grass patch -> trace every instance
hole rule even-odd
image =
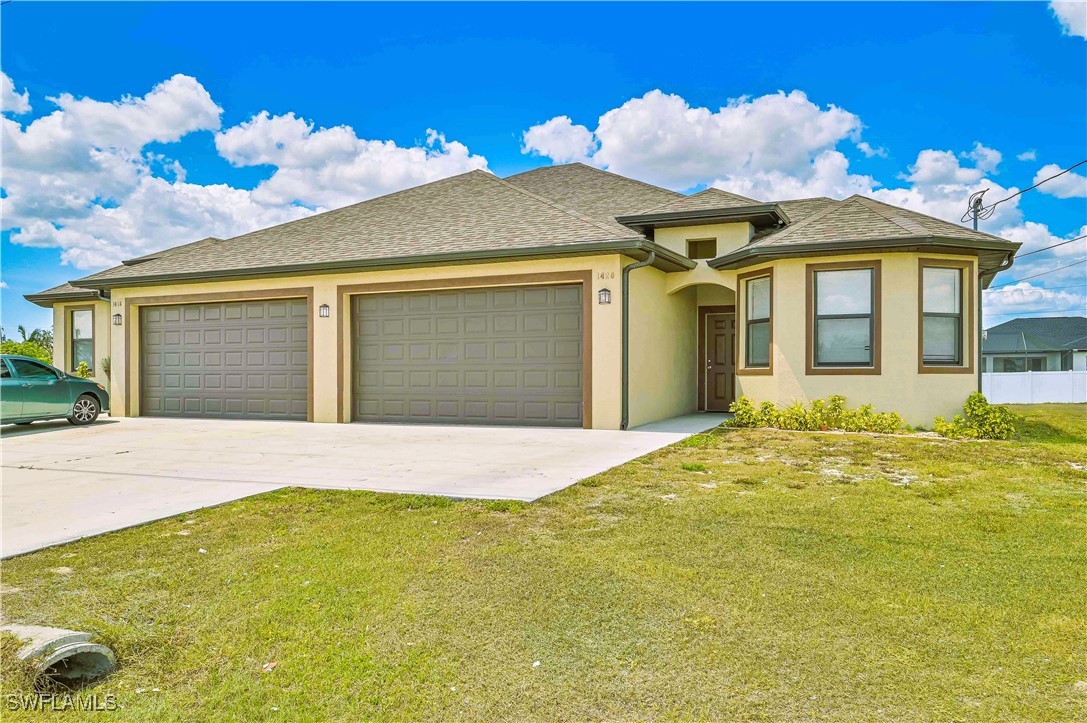
[[[96,632],[118,652],[120,670],[92,691],[115,694],[127,720],[254,719],[653,719],[1071,720],[1081,717],[1087,697],[1075,684],[1086,677],[1087,452],[1083,405],[1016,408],[1027,420],[1015,442],[958,442],[926,437],[717,429],[609,471],[535,504],[290,489],[4,561],[4,618]],[[17,692],[20,678],[3,670],[2,692]]]

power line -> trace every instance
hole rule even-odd
[[[988,189],[972,194],[968,202],[968,209],[961,219],[964,223],[971,218],[975,221],[988,219],[992,216],[997,206],[1002,203],[1038,187],[1045,183],[1069,172],[1077,167],[1087,163],[1087,158],[1029,187],[984,207],[981,202],[983,195]]]
[[[1083,239],[1087,238],[1087,235],[1082,235],[1075,238],[1064,241],[1056,244],[1023,254],[1016,254],[1016,259],[1021,258],[1055,248]]]
[[[1074,266],[1085,263],[1087,263],[1087,259],[1084,259],[1062,266],[1037,274],[1013,281],[1006,282],[989,288],[994,289],[1032,279]]]
[[[1073,285],[1057,287],[1037,287],[1039,290],[1054,291],[1073,288],[1081,289],[1085,288],[1083,284],[1076,284],[1078,285]],[[990,288],[982,290],[986,293],[992,292],[995,293],[1004,293],[1014,291],[1022,291],[1017,289],[1004,289]]]
[[[989,317],[1007,315],[1023,315],[1046,314],[1054,314],[1068,312],[1082,312],[1086,310],[1083,308],[1071,308],[1067,309],[1062,309],[1038,311],[1018,311],[1012,312],[986,313],[985,316]]]

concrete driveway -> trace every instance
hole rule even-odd
[[[137,418],[107,419],[88,427],[73,427],[64,422],[37,423],[30,427],[4,427],[2,434],[2,524],[0,555],[5,557],[138,524],[288,486],[440,495],[463,498],[534,500],[586,478],[721,423],[725,415],[699,413],[622,432],[578,429],[433,426],[307,424],[295,422]]]

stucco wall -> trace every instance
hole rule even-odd
[[[959,412],[967,396],[977,388],[976,368],[974,373],[918,373],[918,306],[919,258],[933,258],[932,254],[895,253],[889,254],[789,260],[752,267],[746,271],[769,267],[774,268],[773,297],[773,374],[769,376],[737,376],[738,394],[746,395],[759,402],[769,400],[781,405],[842,394],[851,408],[870,402],[880,411],[898,411],[910,425],[930,426],[937,415],[948,416]],[[805,370],[806,352],[805,267],[807,263],[846,260],[875,260],[882,261],[881,373],[877,375],[808,375]],[[738,320],[738,349],[744,349],[742,313]],[[976,321],[969,324],[969,333],[977,350]],[[974,260],[970,257],[944,256],[949,259]]]
[[[654,229],[654,241],[659,244],[683,256],[687,255],[687,241],[692,240],[713,238],[717,240],[716,256],[721,256],[736,250],[748,243],[753,233],[753,226],[747,222],[735,222],[737,223],[711,224]],[[706,265],[706,260],[700,260],[700,265]]]
[[[111,356],[111,314],[109,302],[103,301],[82,301],[84,302],[58,303],[53,304],[53,328],[54,338],[53,365],[62,370],[71,373],[75,371],[70,364],[71,354],[71,346],[69,336],[69,312],[73,309],[93,307],[94,335],[94,370],[91,378],[111,390],[110,379],[102,368],[102,359]]]
[[[294,288],[313,288],[313,370],[313,420],[320,422],[335,422],[350,415],[351,377],[349,303],[344,302],[342,315],[336,286],[360,284],[457,279],[469,280],[474,277],[573,271],[588,271],[591,275],[590,288],[585,291],[591,295],[592,382],[591,397],[593,429],[617,429],[620,422],[620,302],[619,255],[392,270],[358,273],[329,274],[113,289],[111,313],[121,313],[125,318],[112,340],[114,389],[112,395],[116,415],[139,414],[139,364],[135,333],[139,324],[139,306],[124,303],[142,297],[163,297],[260,291]],[[596,292],[604,286],[612,290],[613,303],[603,306],[596,303]],[[332,311],[329,318],[317,318],[317,308],[327,303]],[[341,330],[344,343],[340,348]]]
[[[630,272],[630,362],[629,423],[631,427],[694,412],[697,404],[697,334],[696,287],[688,287],[672,294],[667,293],[669,275],[652,268],[643,268]]]

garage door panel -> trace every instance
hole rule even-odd
[[[141,310],[141,411],[147,415],[306,419],[308,414],[308,305],[304,299],[151,307]]]
[[[543,287],[513,287],[357,296],[353,302],[353,418],[358,421],[515,424],[580,426],[582,419],[582,300],[580,284]]]

